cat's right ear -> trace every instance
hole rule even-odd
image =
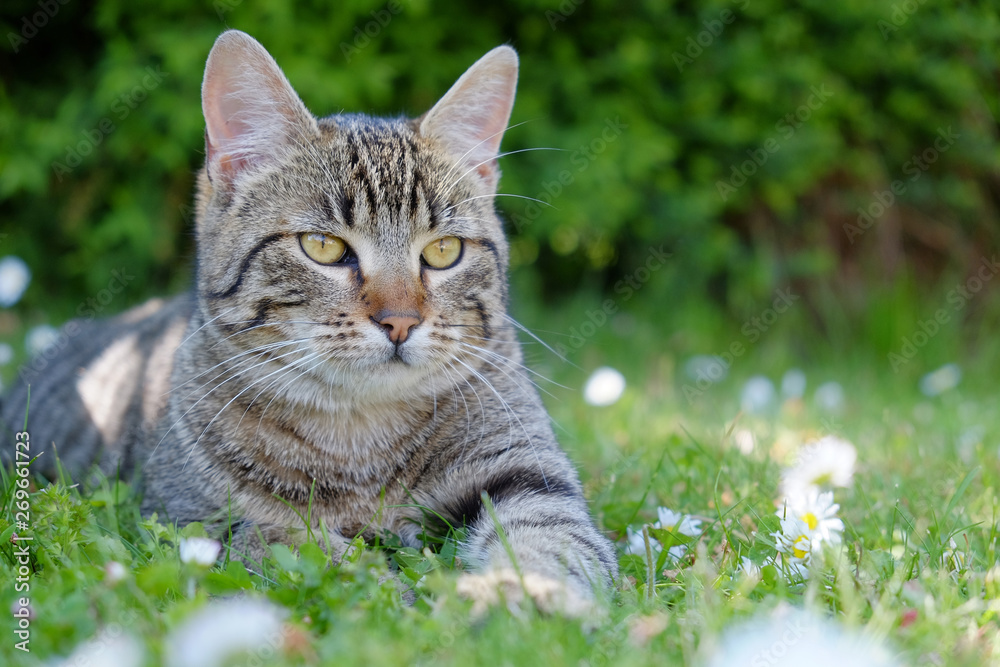
[[[259,42],[241,31],[229,30],[218,38],[208,57],[202,89],[202,104],[206,125],[206,163],[209,176],[215,184],[230,184],[240,176],[280,157],[284,149],[319,135],[316,120],[306,108],[272,57]]]

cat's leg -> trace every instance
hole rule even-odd
[[[578,484],[567,481],[563,482],[528,473],[496,479],[492,485],[494,513],[482,506],[468,526],[469,533],[460,550],[467,562],[476,568],[476,573],[463,575],[458,586],[459,593],[476,601],[478,611],[504,598],[508,605],[517,605],[524,596],[529,596],[542,611],[581,615],[592,609],[595,596],[609,592],[617,571],[617,560],[613,546],[594,526]],[[500,483],[505,479],[514,480],[513,486]]]

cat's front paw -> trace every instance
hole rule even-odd
[[[472,613],[476,616],[482,615],[490,608],[502,603],[513,613],[518,614],[523,611],[525,602],[529,600],[543,613],[580,617],[593,615],[597,610],[591,595],[582,593],[564,582],[531,572],[520,575],[511,568],[498,568],[479,573],[466,573],[459,578],[456,589],[459,596],[473,601]]]

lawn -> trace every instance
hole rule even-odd
[[[260,574],[249,574],[240,563],[200,564],[179,546],[199,533],[198,525],[181,530],[139,515],[137,493],[124,483],[103,482],[91,491],[64,484],[29,488],[30,528],[16,529],[15,485],[7,478],[0,525],[3,604],[27,620],[4,614],[0,664],[51,664],[77,651],[69,664],[111,665],[540,664],[659,664],[764,665],[843,663],[861,665],[976,665],[1000,663],[1000,568],[997,564],[998,424],[995,389],[984,366],[955,359],[966,373],[959,379],[947,369],[934,387],[918,388],[919,373],[892,373],[884,356],[860,352],[842,362],[793,363],[788,332],[772,332],[741,356],[716,383],[697,382],[698,362],[678,353],[675,336],[664,343],[657,323],[617,316],[561,361],[534,341],[525,344],[529,362],[551,381],[538,379],[563,444],[578,464],[597,520],[621,548],[622,579],[601,612],[582,619],[542,615],[532,608],[496,609],[476,618],[455,591],[454,539],[421,551],[393,548],[392,538],[357,548],[347,561],[333,566],[319,548],[308,545],[297,554],[278,547]],[[784,525],[775,513],[783,478],[813,442],[826,435],[852,443],[857,457],[852,476],[831,487],[835,507],[824,520],[843,527],[813,549],[806,566],[789,554],[775,562]],[[619,369],[628,383],[621,400],[599,408],[585,402],[582,386],[600,364]],[[521,314],[551,344],[568,341],[583,312],[569,305],[558,312]],[[655,563],[646,563],[644,538],[632,537],[640,555],[626,553],[628,529],[640,536],[645,523]],[[388,570],[417,592],[414,605],[402,604]],[[16,649],[18,622],[30,630],[30,654]],[[28,543],[30,576],[18,578],[18,552]],[[227,661],[220,655],[229,646],[250,646]],[[672,510],[671,525],[658,521],[660,507]],[[33,540],[11,543],[13,532]],[[797,364],[803,373],[786,375]]]

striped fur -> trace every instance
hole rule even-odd
[[[317,120],[306,111],[262,46],[233,30],[219,38],[205,73],[208,161],[199,178],[196,288],[192,294],[145,304],[112,320],[82,325],[49,367],[33,377],[29,425],[34,443],[54,443],[68,472],[80,476],[95,460],[106,473],[141,474],[145,513],[157,512],[179,522],[222,522],[232,515],[235,547],[259,558],[266,542],[301,540],[302,524],[296,510],[335,537],[394,532],[406,545],[419,546],[421,532],[442,529],[440,518],[469,528],[462,552],[467,563],[482,569],[510,566],[509,557],[480,498],[487,491],[520,568],[567,583],[582,595],[609,584],[617,571],[614,549],[593,524],[574,468],[557,444],[506,312],[508,247],[492,202],[498,175],[495,157],[512,102],[517,59],[509,48],[496,49],[474,66],[433,110],[418,120],[339,115]],[[314,231],[341,237],[351,249],[349,261],[328,267],[310,260],[299,245],[298,235]],[[452,268],[439,270],[420,265],[421,248],[446,235],[463,239],[462,257]],[[399,345],[390,341],[376,316],[387,309],[418,312],[421,321]],[[3,419],[13,428],[24,417],[26,393],[22,382],[3,403]],[[54,475],[55,447],[38,460],[39,472]]]

